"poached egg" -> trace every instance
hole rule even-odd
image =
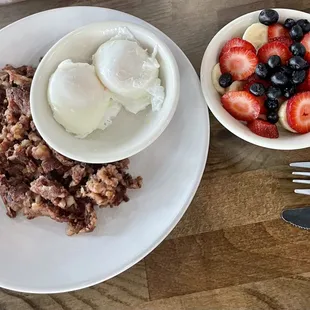
[[[93,57],[93,62],[97,75],[100,80],[111,92],[114,99],[122,104],[126,110],[135,114],[144,109],[152,103],[152,110],[157,111],[160,109],[164,100],[164,89],[161,85],[161,81],[159,78],[159,70],[160,66],[156,58],[157,50],[155,49],[151,55],[135,41],[124,39],[120,39],[116,37],[111,39],[100,46]]]
[[[111,94],[102,84],[97,77],[94,66],[84,63],[74,63],[70,60],[66,60],[61,62],[49,81],[48,92],[48,100],[53,112],[55,120],[65,128],[69,132],[82,139],[98,128],[106,128],[109,124],[112,118],[116,116],[120,109],[120,105],[112,101]]]
[[[150,55],[147,50],[142,48],[127,28],[120,28],[118,34],[101,45],[93,56],[93,64],[83,63],[75,63],[68,59],[61,62],[56,70],[50,78],[48,88],[48,101],[52,109],[55,120],[69,132],[80,138],[84,138],[96,129],[105,130],[123,107],[128,111],[135,114],[143,110],[151,104],[153,111],[159,111],[162,106],[165,96],[165,92],[159,77],[159,70],[160,66],[156,58],[157,52],[157,46]]]

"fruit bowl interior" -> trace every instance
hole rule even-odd
[[[248,129],[245,124],[237,120],[232,116],[222,107],[221,98],[217,91],[214,88],[211,77],[212,70],[214,66],[218,61],[219,54],[222,48],[227,41],[235,37],[241,37],[247,28],[252,24],[258,22],[258,18],[260,11],[256,11],[242,16],[234,20],[221,29],[213,38],[205,52],[202,63],[201,70],[201,82],[203,93],[209,108],[217,119],[229,130],[234,134],[247,141],[256,145],[272,149],[287,150],[300,149],[310,147],[310,133],[304,134],[295,134],[283,129],[279,123],[277,125],[280,136],[276,139],[271,139],[262,137],[255,134]],[[310,14],[294,10],[284,9],[274,9],[280,14],[279,22],[283,23],[288,18],[292,18],[296,20],[301,19],[306,19],[310,20]]]

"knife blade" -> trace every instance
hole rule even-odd
[[[283,210],[281,216],[284,221],[289,223],[294,226],[298,227],[302,229],[310,230],[310,207],[302,207],[300,208],[294,208]]]

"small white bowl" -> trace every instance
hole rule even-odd
[[[107,163],[123,159],[134,155],[143,150],[157,139],[167,127],[173,116],[178,103],[180,87],[180,79],[178,67],[175,58],[164,42],[144,27],[135,24],[112,21],[87,25],[70,33],[57,42],[47,53],[38,66],[32,84],[30,99],[30,103],[33,120],[43,139],[55,150],[69,158],[83,162],[94,163]],[[101,44],[117,34],[118,27],[126,27],[131,31],[142,46],[152,52],[156,45],[158,49],[157,59],[160,64],[160,77],[165,88],[166,96],[161,110],[157,112],[152,112],[150,107],[136,115],[127,112],[123,109],[106,130],[97,130],[83,139],[76,138],[54,120],[47,98],[47,93],[49,78],[63,60],[70,59],[75,62],[86,62],[91,63],[92,56]]]
[[[310,133],[301,135],[302,134],[294,134],[282,129],[280,123],[278,126],[280,133],[280,137],[276,139],[270,139],[259,136],[253,133],[243,124],[239,121],[235,119],[223,108],[220,100],[220,96],[214,88],[211,79],[211,74],[213,67],[218,61],[218,57],[222,47],[226,42],[234,37],[241,37],[248,26],[258,22],[258,16],[261,11],[256,11],[242,16],[234,20],[221,29],[214,37],[211,41],[206,50],[202,61],[201,72],[201,83],[204,96],[209,108],[220,123],[237,136],[253,144],[268,148],[282,150],[289,150],[300,149],[310,147]],[[310,20],[310,14],[299,11],[287,9],[276,9],[280,16],[280,22],[284,22],[286,18],[301,19],[306,19]]]

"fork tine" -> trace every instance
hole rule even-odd
[[[310,176],[310,172],[292,172],[293,175]]]
[[[310,180],[295,179],[294,178],[293,183],[307,184],[310,184]]]
[[[293,167],[308,168],[310,168],[310,162],[294,162],[296,163],[291,163],[290,166]]]
[[[294,190],[295,193],[300,194],[306,195],[310,195],[310,190],[308,189],[298,189]]]

